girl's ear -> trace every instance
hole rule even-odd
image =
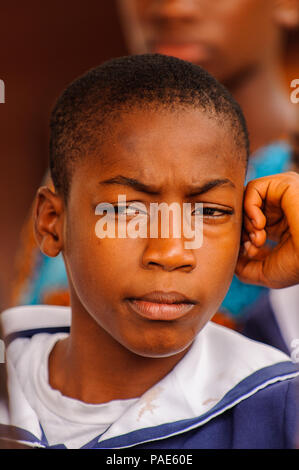
[[[283,27],[289,29],[293,29],[299,26],[299,0],[274,0],[274,18],[277,23]]]
[[[64,209],[64,204],[62,198],[53,192],[47,187],[43,185],[37,192],[33,213],[35,237],[42,252],[49,257],[54,257],[59,254],[63,247],[63,231]]]

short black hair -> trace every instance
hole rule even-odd
[[[57,192],[67,198],[73,170],[79,160],[99,150],[100,141],[104,138],[112,119],[122,112],[137,107],[155,106],[176,109],[178,105],[198,108],[210,114],[217,119],[230,125],[235,139],[247,164],[249,153],[249,141],[246,123],[240,107],[228,91],[220,83],[201,67],[174,57],[157,54],[143,54],[112,59],[91,70],[71,83],[61,95],[52,112],[50,124],[51,131],[50,140],[50,167],[52,179]]]

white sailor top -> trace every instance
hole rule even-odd
[[[67,307],[39,306],[25,306],[6,310],[2,315],[6,341],[6,358],[10,404],[10,417],[0,405],[0,437],[5,437],[10,429],[17,430],[19,441],[33,447],[115,449],[128,448],[149,449],[291,448],[299,441],[296,411],[299,395],[297,386],[298,366],[288,356],[274,348],[251,340],[238,333],[211,322],[207,324],[197,336],[188,352],[172,371],[140,397],[129,400],[117,400],[108,404],[92,405],[65,397],[47,383],[47,359],[50,351],[56,341],[70,332],[71,310]]]

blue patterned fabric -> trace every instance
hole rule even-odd
[[[28,287],[24,292],[22,297],[20,299],[20,305],[36,305],[43,304],[44,295],[50,291],[59,291],[68,289],[68,282],[63,258],[61,254],[54,258],[51,258],[46,256],[40,252],[37,259],[35,275]]]

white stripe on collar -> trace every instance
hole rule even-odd
[[[248,339],[236,332],[210,322],[204,328],[196,338],[191,349],[168,375],[144,394],[136,404],[129,408],[127,412],[100,437],[100,442],[141,429],[156,426],[187,419],[199,418],[207,413],[215,407],[227,393],[243,380],[263,368],[286,361],[290,361],[288,356],[274,348]],[[251,392],[241,393],[231,403],[230,407],[239,402],[268,384],[283,379],[280,377],[260,379],[259,385],[254,386]],[[204,420],[203,424],[215,415]],[[297,375],[297,373],[292,373],[289,377]],[[221,412],[225,412],[225,405]]]

